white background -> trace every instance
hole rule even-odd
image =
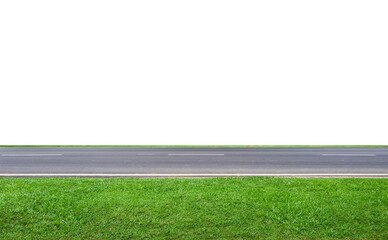
[[[388,1],[365,0],[285,1],[205,0],[181,1],[114,1],[109,0],[23,1],[0,1],[0,144],[388,144]]]

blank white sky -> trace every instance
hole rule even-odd
[[[284,1],[199,0],[191,1],[89,1],[83,0],[51,1],[13,1],[0,1],[0,144],[388,144],[387,90],[388,72],[388,2],[368,0]]]

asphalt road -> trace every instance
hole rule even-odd
[[[126,176],[144,177],[171,176],[185,176],[189,177],[204,176],[335,176],[388,177],[388,148],[135,148],[113,147],[92,147],[87,148],[75,147],[39,147],[35,148],[25,147],[0,147],[0,176],[82,176],[97,177]]]

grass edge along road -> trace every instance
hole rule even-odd
[[[235,147],[250,148],[248,147],[257,148],[275,147],[296,148],[303,148],[326,147],[388,147],[388,145],[0,145],[0,147],[155,147],[155,148],[159,147],[163,148],[172,147],[213,147],[213,148],[217,147],[221,148],[226,147]]]
[[[338,239],[342,238],[359,239],[388,239],[388,179],[313,179],[291,178],[249,177],[247,178],[194,178],[134,179],[121,178],[107,179],[83,178],[0,178],[0,239],[126,239],[130,238],[141,239],[267,239]]]

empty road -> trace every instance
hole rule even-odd
[[[11,176],[78,176],[101,177],[158,177],[171,176],[175,177],[218,176],[327,176],[374,177],[388,177],[388,148],[176,148],[100,147],[0,147],[0,176],[6,177]]]

